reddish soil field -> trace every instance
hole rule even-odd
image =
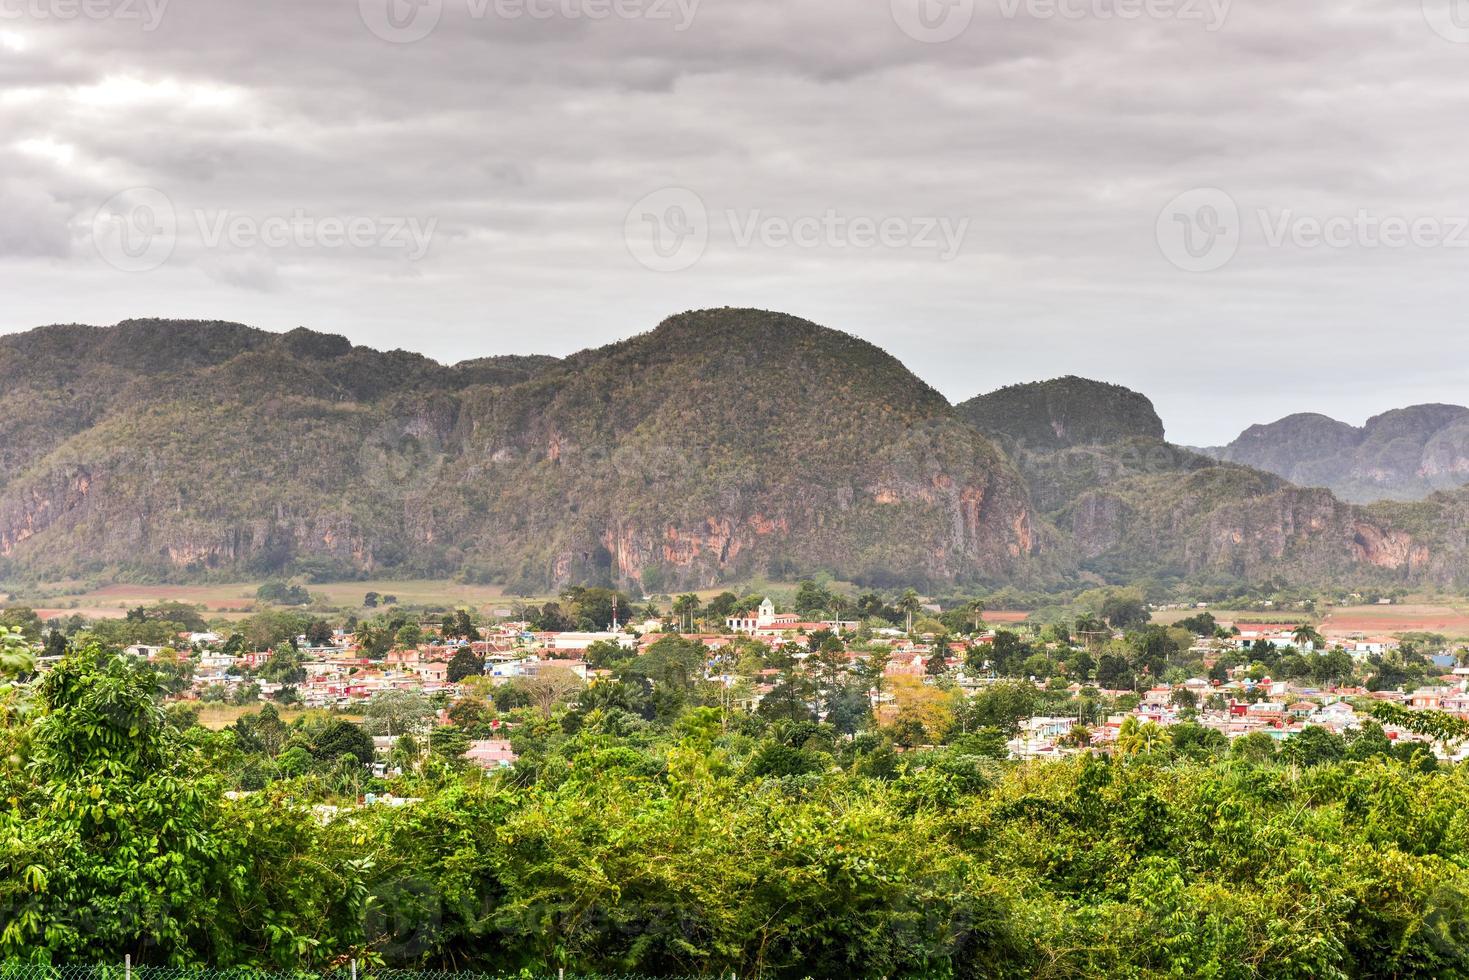
[[[1016,623],[1025,621],[1030,614],[1024,611],[1008,611],[998,610],[994,611],[986,610],[983,615],[984,620],[995,623]]]
[[[1426,632],[1439,633],[1451,637],[1469,637],[1469,614],[1448,606],[1435,606],[1423,604],[1411,604],[1399,606],[1344,607],[1330,612],[1324,618],[1320,628],[1327,634],[1361,633],[1368,634],[1392,634],[1410,632]]]

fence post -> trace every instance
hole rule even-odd
[[[357,963],[354,957],[350,962],[351,980],[357,980]]]
[[[131,954],[125,954],[125,980],[131,980]]]

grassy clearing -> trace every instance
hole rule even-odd
[[[165,601],[179,601],[204,607],[207,617],[241,618],[257,610],[256,593],[262,582],[251,582],[184,585],[138,585],[119,583],[88,589],[82,587],[70,594],[56,596],[56,585],[47,586],[41,597],[29,600],[24,592],[16,593],[16,603],[32,603],[43,617],[64,616],[78,613],[91,618],[122,618],[128,609]],[[367,592],[398,596],[399,604],[461,606],[477,608],[496,607],[509,603],[499,586],[466,584],[445,580],[376,579],[372,580],[307,585],[313,596],[323,597],[329,606],[359,609]]]
[[[201,726],[211,730],[221,730],[231,726],[243,715],[258,713],[264,705],[258,704],[246,705],[206,704],[201,706],[199,720]],[[278,708],[281,718],[289,725],[307,713],[306,709],[292,708]],[[333,716],[352,721],[362,721],[362,715],[344,713]]]

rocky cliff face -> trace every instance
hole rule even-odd
[[[1146,397],[1076,378],[1006,390],[956,409],[887,354],[853,337],[794,318],[752,310],[716,310],[675,316],[644,336],[567,358],[489,358],[447,367],[401,351],[381,353],[306,330],[278,336],[231,324],[134,321],[115,328],[56,327],[0,340],[0,575],[349,575],[364,571],[475,578],[533,592],[571,582],[606,582],[661,591],[823,571],[876,586],[953,582],[1037,584],[1158,577],[1456,583],[1469,579],[1469,491],[1438,494],[1423,502],[1359,507],[1268,473],[1169,445]],[[1399,453],[1427,472],[1454,475],[1464,466],[1454,441],[1462,410],[1440,408],[1382,416],[1363,437],[1327,420],[1307,420],[1279,459],[1309,445],[1336,445],[1381,469]]]
[[[1252,426],[1230,445],[1205,451],[1218,458],[1267,470],[1300,485],[1326,487],[1346,501],[1364,503],[1380,500],[1419,500],[1438,490],[1455,488],[1469,481],[1469,407],[1433,404],[1394,410],[1372,418],[1360,429],[1317,414],[1294,415],[1270,424]]]

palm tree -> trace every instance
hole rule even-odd
[[[1105,624],[1094,615],[1084,615],[1076,618],[1074,634],[1081,636],[1088,647],[1092,647],[1099,644],[1100,638],[1108,633]]]
[[[1292,636],[1295,643],[1303,649],[1312,650],[1318,645],[1325,646],[1325,638],[1311,624],[1303,623],[1293,631]]]
[[[967,604],[966,609],[972,617],[974,632],[979,633],[982,624],[985,607],[983,601],[979,599],[973,599]]]
[[[673,604],[673,612],[680,617],[680,628],[687,621],[687,628],[689,632],[693,632],[694,618],[700,610],[701,604],[697,595],[690,593],[679,596]]]
[[[1161,726],[1151,721],[1142,724],[1136,715],[1129,715],[1122,723],[1116,741],[1117,751],[1123,755],[1134,755],[1150,753],[1166,745],[1170,739],[1169,733]]]
[[[906,614],[906,631],[911,633],[913,626],[913,617],[922,607],[919,596],[914,589],[908,588],[897,601],[897,608]]]

